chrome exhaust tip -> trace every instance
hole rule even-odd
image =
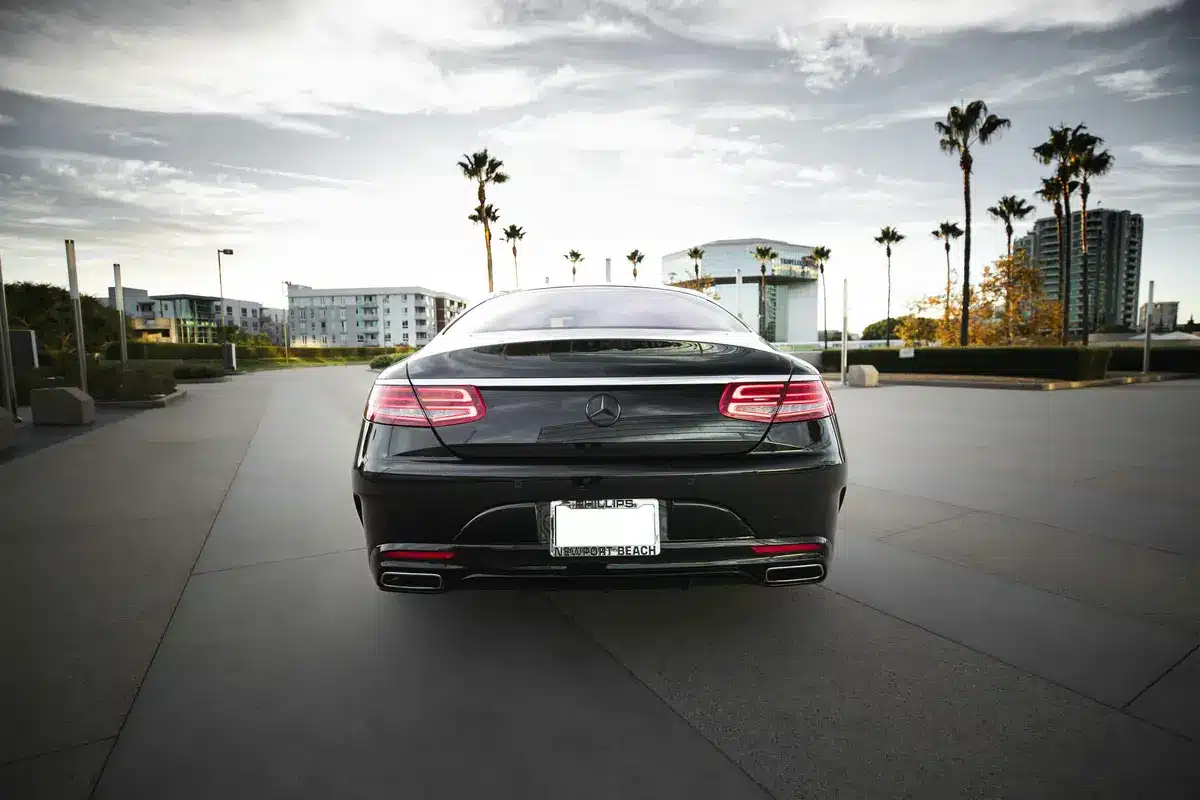
[[[389,571],[382,573],[380,580],[381,585],[386,588],[399,590],[435,592],[443,589],[443,579],[441,575],[434,573],[398,572]]]
[[[800,564],[786,566],[770,567],[765,571],[765,582],[770,585],[782,585],[806,583],[821,580],[825,575],[825,567],[820,564]]]

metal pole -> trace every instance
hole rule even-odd
[[[74,315],[78,363],[80,371],[80,390],[87,394],[87,384],[86,357],[81,304],[78,284],[75,245],[74,240],[67,239],[65,242],[70,292]]]
[[[114,277],[115,301],[119,310],[119,319],[120,327],[119,331],[120,353],[120,358],[123,369],[127,367],[128,357],[126,330],[126,320],[120,264],[114,262]]]
[[[22,422],[18,412],[18,405],[15,381],[15,373],[11,345],[11,338],[3,276],[2,262],[0,265],[0,377],[4,386],[3,397],[0,397],[0,405],[9,409],[15,422]]]
[[[735,296],[736,312],[739,319],[743,319],[742,308],[742,273],[739,267],[735,272]]]
[[[225,314],[225,306],[223,288],[223,280],[221,258],[222,252],[219,247],[217,250],[218,262],[218,269],[220,300],[220,304],[218,308],[218,314],[220,330],[220,342],[223,346],[226,342],[225,322],[224,318]],[[222,350],[222,358],[224,358],[224,354]]]
[[[1143,374],[1148,374],[1150,370],[1151,336],[1152,326],[1154,287],[1154,281],[1150,281],[1146,309],[1144,350],[1143,359],[1143,366],[1142,370]]]
[[[285,367],[290,364],[289,341],[290,343],[288,321],[290,314],[290,282],[284,281],[285,293],[284,326]]]
[[[847,383],[848,367],[848,279],[843,279],[843,312],[842,337],[841,371],[843,385]]]

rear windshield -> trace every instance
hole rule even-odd
[[[707,299],[679,292],[631,287],[573,287],[558,289],[548,289],[498,296],[480,304],[464,314],[446,331],[449,335],[550,329],[627,328],[745,332],[749,329],[732,314]]]

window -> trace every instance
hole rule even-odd
[[[598,328],[625,328],[720,331],[745,333],[750,329],[731,313],[712,301],[690,293],[660,289],[611,286],[550,289],[523,295],[502,295],[488,300],[459,316],[448,329],[457,334],[528,330]]]
[[[391,334],[385,334],[384,339],[385,343],[390,343],[391,341]]]
[[[357,342],[360,344],[364,343],[364,335],[360,333],[361,334],[357,334]]]
[[[243,317],[247,317],[248,313],[248,309],[246,307],[242,307],[241,310],[241,316]]]
[[[231,306],[226,306],[226,314],[228,315],[232,315],[233,313],[233,307]]]
[[[258,309],[251,309],[251,316],[255,318],[259,317],[258,316]]]
[[[328,340],[326,336],[322,336],[321,339],[321,343],[322,345],[326,345],[328,344]]]

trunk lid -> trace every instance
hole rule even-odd
[[[590,461],[623,460],[660,460],[741,455],[754,449],[765,438],[769,423],[733,419],[720,414],[720,400],[727,384],[736,381],[785,381],[799,368],[791,358],[760,343],[663,338],[549,338],[493,343],[444,350],[408,361],[405,372],[414,388],[432,385],[469,385],[477,387],[487,410],[482,420],[433,428],[444,447],[463,459]]]

